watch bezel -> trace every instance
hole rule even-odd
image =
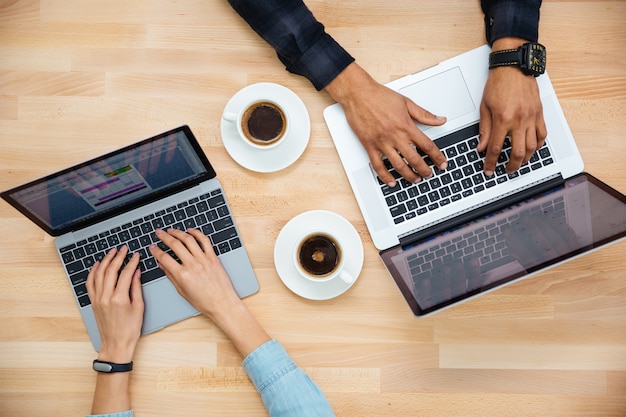
[[[546,64],[546,47],[538,43],[526,43],[521,46],[519,50],[520,56],[520,68],[525,74],[537,77],[545,72]]]

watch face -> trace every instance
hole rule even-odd
[[[528,48],[526,52],[525,67],[529,74],[537,76],[542,74],[545,72],[546,64],[546,50],[544,46],[540,44],[535,43],[533,44],[527,44]]]

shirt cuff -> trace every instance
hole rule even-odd
[[[278,379],[297,368],[296,364],[292,360],[279,342],[273,339],[265,343],[257,348],[244,359],[242,366],[259,392],[261,392],[268,386],[269,386]]]
[[[486,40],[491,45],[496,40],[500,38],[509,36],[522,38],[530,42],[536,42],[538,39],[538,28],[539,24],[541,0],[524,1],[516,0],[502,1],[483,2],[483,4],[488,3],[484,10],[485,16]]]
[[[285,60],[281,59],[290,72],[304,76],[311,82],[318,91],[324,88],[349,65],[355,60],[345,49],[328,34],[324,33],[319,39],[294,62],[290,63]]]

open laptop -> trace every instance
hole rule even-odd
[[[139,252],[145,309],[142,334],[147,334],[199,313],[176,290],[146,248],[151,244],[156,244],[173,254],[154,234],[155,228],[200,229],[211,238],[215,251],[228,274],[238,295],[245,297],[257,292],[259,285],[220,183],[214,170],[188,126],[182,126],[0,193],[0,196],[49,234],[56,237],[55,244],[94,348],[98,351],[100,347],[99,333],[85,285],[89,268],[112,248],[128,245],[130,253]]]
[[[441,290],[442,276],[451,272],[425,266],[428,261],[416,256],[414,248],[423,253],[426,248],[419,245],[437,236],[445,236],[477,219],[487,219],[524,201],[531,201],[538,196],[569,185],[567,181],[583,171],[583,163],[547,73],[537,78],[548,132],[546,143],[533,157],[514,174],[508,175],[504,170],[511,149],[507,138],[494,177],[485,177],[483,173],[483,155],[475,151],[478,141],[479,108],[488,74],[489,47],[485,45],[460,55],[420,72],[400,78],[387,85],[435,114],[447,116],[447,124],[435,127],[418,125],[448,157],[448,170],[441,171],[433,167],[434,176],[415,185],[405,181],[388,165],[389,170],[398,178],[396,187],[391,188],[380,181],[372,168],[367,154],[348,124],[341,106],[335,103],[324,110],[324,117],[375,246],[380,249],[382,259],[416,315],[424,315],[504,284],[536,270],[538,264],[544,267],[562,260],[560,256],[528,266],[528,262],[515,260],[501,236],[499,253],[505,255],[500,260],[480,247],[474,252],[464,247],[445,253],[439,262],[449,265],[460,260],[468,275],[479,274],[481,284],[473,288],[467,283],[462,291]],[[598,238],[588,229],[575,229],[575,234],[588,244],[580,246],[586,248],[623,237],[623,229],[614,228],[611,237]],[[446,294],[425,302],[416,295],[422,282]],[[611,189],[603,194],[621,201],[617,206],[624,211],[623,196]],[[491,236],[478,233],[479,246],[486,245]],[[511,224],[506,235],[519,230],[519,224]],[[441,243],[427,248],[441,254]],[[477,229],[488,226],[482,223]],[[610,189],[605,184],[600,189]],[[508,262],[518,262],[512,267]]]

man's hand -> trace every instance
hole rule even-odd
[[[394,168],[408,181],[414,183],[431,176],[433,172],[412,146],[415,146],[428,155],[436,167],[444,170],[447,166],[446,158],[431,139],[426,136],[416,125],[415,121],[423,124],[436,126],[445,123],[446,119],[432,114],[400,94],[376,82],[362,69],[357,64],[352,63],[324,89],[343,107],[348,122],[368,153],[372,165],[382,182],[395,187],[395,179],[388,171],[383,162],[383,156],[386,156]]]
[[[506,166],[506,172],[512,173],[529,160],[535,151],[543,146],[547,133],[538,86],[534,77],[523,74],[518,67],[499,67],[489,71],[488,79],[486,83],[480,108],[480,140],[477,150],[481,152],[485,151],[484,171],[487,176],[493,175],[506,136],[510,137],[512,146],[510,158]],[[493,50],[512,49],[522,45],[526,41],[516,38],[503,38],[494,42]]]

